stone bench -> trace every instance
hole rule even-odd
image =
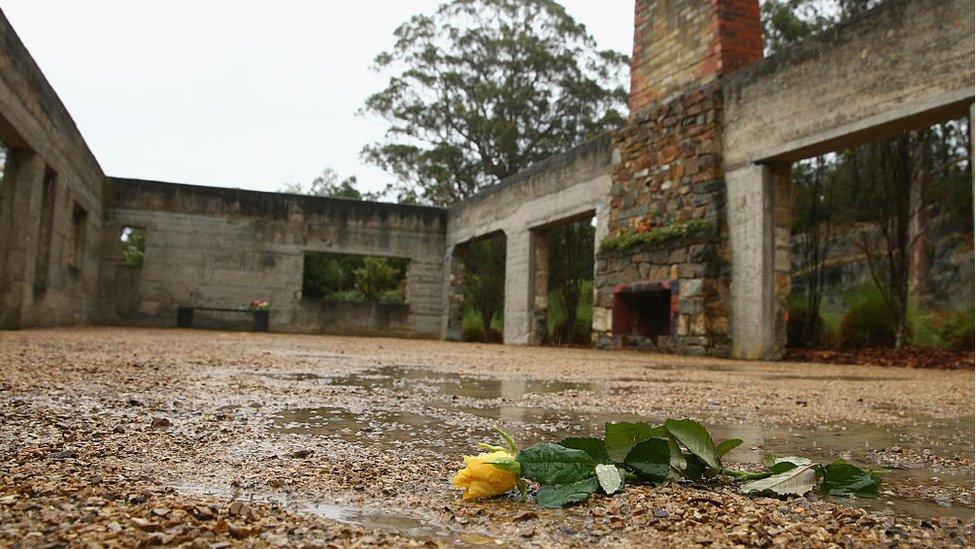
[[[234,313],[252,316],[252,330],[258,332],[269,332],[269,310],[257,310],[245,308],[196,307],[180,306],[177,310],[177,326],[183,328],[191,328],[193,324],[194,311],[201,311],[229,313]]]

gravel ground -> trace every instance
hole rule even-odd
[[[74,328],[0,333],[0,546],[184,544],[199,547],[286,545],[612,545],[820,546],[824,545],[973,546],[973,372],[782,363],[749,363],[623,352],[491,346],[422,341],[148,329]],[[754,463],[763,450],[803,453],[825,461],[840,456],[865,466],[891,468],[879,501],[749,498],[720,483],[710,486],[628,487],[625,493],[550,512],[508,497],[465,505],[447,481],[477,440],[490,440],[490,427],[500,424],[526,444],[570,434],[598,433],[604,420],[640,418],[658,422],[668,416],[698,418],[720,437],[737,436],[747,441],[729,457],[742,464]]]

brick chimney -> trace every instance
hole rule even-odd
[[[632,116],[648,105],[671,99],[685,92],[699,87],[762,58],[763,44],[759,0],[636,0],[634,46],[631,68],[631,87],[629,105]]]

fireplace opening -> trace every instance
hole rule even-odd
[[[614,335],[645,338],[655,341],[659,338],[670,336],[672,319],[672,295],[670,282],[644,283],[630,287],[620,288],[614,295],[613,322],[612,330]]]

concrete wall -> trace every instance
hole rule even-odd
[[[812,38],[726,78],[723,86],[726,97],[725,122],[725,165],[733,170],[747,163],[799,159],[864,142],[890,131],[924,126],[948,118],[965,115],[973,97],[974,35],[974,3],[969,0],[889,0],[885,4],[838,28]]]
[[[105,224],[102,249],[101,320],[108,323],[175,326],[177,306],[245,307],[255,298],[270,298],[272,331],[351,333],[385,333],[404,336],[437,337],[441,330],[443,258],[446,211],[440,208],[410,206],[111,178],[110,185],[111,210]],[[408,258],[407,289],[408,315],[397,305],[311,303],[301,299],[303,252],[315,251]],[[120,231],[125,225],[143,227],[147,230],[145,258],[142,268],[121,266]]]
[[[9,149],[0,196],[0,329],[90,321],[93,317],[97,292],[98,268],[97,253],[102,217],[103,173],[67,111],[6,19],[0,11],[0,142]]]
[[[903,130],[925,127],[933,123],[966,115],[973,100],[974,62],[974,8],[972,0],[892,0],[846,24],[728,77],[723,83],[725,97],[724,158],[728,188],[729,231],[731,236],[733,354],[743,358],[776,357],[781,354],[786,322],[785,302],[789,291],[789,200],[788,163],[799,159],[864,143]]]
[[[534,277],[533,229],[542,229],[547,225],[593,212],[597,219],[596,242],[600,241],[607,231],[608,213],[608,195],[610,187],[611,140],[609,135],[604,135],[534,166],[469,199],[451,207],[448,218],[447,237],[447,257],[445,263],[445,303],[456,302],[458,262],[454,257],[455,246],[497,231],[505,232],[507,245],[506,249],[504,339],[506,343],[524,344],[530,342],[535,294]],[[454,333],[452,325],[460,320],[456,317],[459,310],[455,309],[454,313],[446,315],[444,333]]]

